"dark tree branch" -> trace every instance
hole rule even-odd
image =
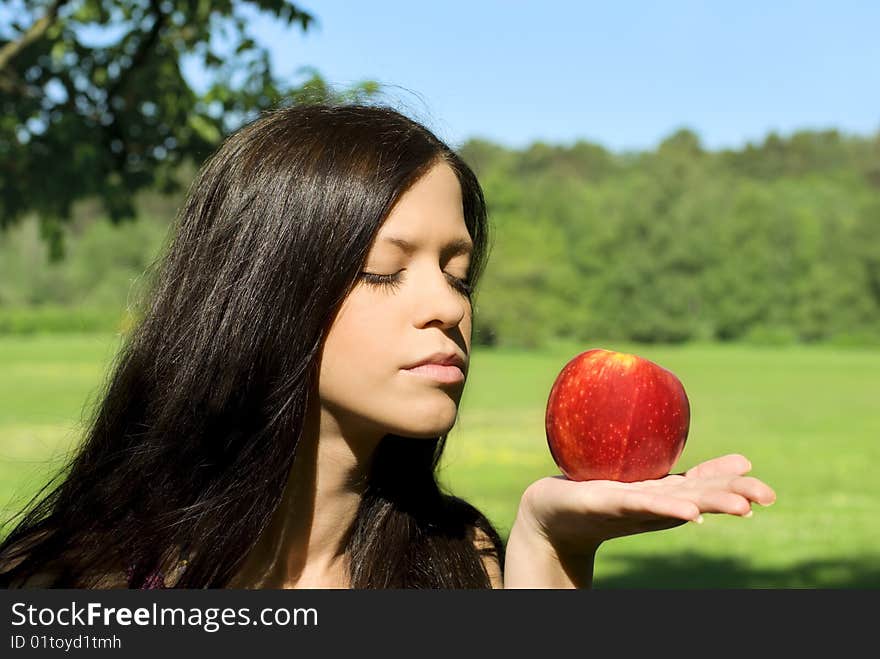
[[[150,0],[150,12],[154,17],[154,22],[149,31],[140,42],[136,51],[132,57],[131,65],[125,69],[107,91],[107,111],[113,115],[113,120],[104,130],[105,143],[109,146],[114,139],[119,141],[122,147],[119,152],[114,153],[114,159],[119,170],[124,169],[128,156],[128,145],[119,125],[118,114],[113,105],[113,98],[125,91],[125,87],[132,73],[142,66],[158,41],[160,33],[167,20],[167,16],[161,11],[159,0]]]
[[[46,14],[35,22],[18,40],[11,41],[5,44],[0,50],[0,71],[3,71],[16,56],[29,45],[42,37],[49,28],[56,20],[60,7],[65,4],[68,0],[53,0],[47,10]]]
[[[154,17],[154,22],[149,32],[140,42],[136,51],[132,57],[131,65],[125,69],[107,91],[108,104],[119,91],[123,89],[131,73],[142,66],[149,53],[155,46],[159,38],[159,34],[167,21],[167,17],[161,10],[159,0],[150,0],[150,12]]]

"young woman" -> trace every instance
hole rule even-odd
[[[429,130],[392,109],[365,105],[302,105],[270,112],[232,135],[202,168],[182,209],[144,307],[144,317],[121,350],[82,447],[59,477],[38,493],[0,547],[0,584],[8,587],[377,588],[589,587],[596,548],[608,538],[677,526],[708,512],[748,516],[753,501],[769,504],[776,496],[765,483],[743,475],[751,468],[744,456],[732,455],[706,462],[685,473],[643,483],[573,482],[559,476],[541,479],[525,488],[506,548],[490,521],[470,504],[439,489],[434,472],[458,411],[471,353],[472,295],[488,256],[486,209],[480,186],[468,166]]]

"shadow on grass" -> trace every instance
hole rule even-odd
[[[850,558],[807,561],[782,569],[755,568],[745,560],[708,557],[692,552],[683,555],[657,557],[624,555],[615,557],[615,562],[623,568],[623,573],[604,577],[597,571],[594,580],[594,589],[726,589],[812,588],[837,589],[880,589],[880,554],[863,555]]]

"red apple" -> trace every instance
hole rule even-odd
[[[581,353],[569,361],[558,374],[548,397],[545,420],[547,440],[553,459],[566,477],[579,481],[599,479],[629,482],[660,478],[667,475],[683,451],[689,430],[690,406],[684,387],[673,373],[639,356],[601,349],[593,349]]]

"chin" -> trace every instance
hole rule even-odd
[[[458,414],[458,399],[445,392],[437,390],[429,393],[421,392],[414,396],[408,391],[409,395],[396,398],[387,405],[386,413],[390,415],[385,417],[385,426],[387,431],[397,435],[416,438],[431,438],[446,434],[455,426]]]
[[[396,434],[416,438],[421,438],[428,439],[447,434],[454,426],[456,419],[456,413],[443,416],[435,416],[429,419],[424,417],[420,420],[423,421],[417,425],[411,423],[403,425]]]

